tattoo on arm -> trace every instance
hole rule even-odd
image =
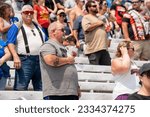
[[[59,64],[59,59],[58,56],[54,62],[54,66],[58,66]]]

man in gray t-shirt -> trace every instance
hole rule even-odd
[[[55,22],[51,24],[48,29],[49,33],[49,35],[51,39],[49,40],[41,46],[40,51],[40,61],[42,77],[43,87],[43,95],[44,99],[55,100],[77,100],[79,95],[79,89],[77,72],[76,68],[74,65],[74,57],[72,56],[67,57],[67,52],[63,45],[62,44],[62,38],[64,34],[63,29],[63,25],[57,22]]]

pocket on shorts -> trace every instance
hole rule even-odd
[[[89,55],[88,56],[89,60],[91,61],[96,60],[96,55],[95,54],[91,54]]]

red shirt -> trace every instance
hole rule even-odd
[[[49,16],[49,12],[46,6],[44,6],[34,5],[34,10],[38,11],[37,12],[37,18],[38,22],[42,27],[47,28],[48,28],[48,27],[50,23]]]
[[[117,22],[120,26],[122,24],[122,20],[123,16],[126,11],[126,9],[123,5],[119,5],[115,4],[111,7],[111,10],[115,10],[116,23]]]

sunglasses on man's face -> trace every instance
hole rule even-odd
[[[66,15],[65,14],[61,14],[58,16],[62,17],[66,17]]]
[[[132,2],[132,4],[140,3],[138,2],[140,1],[136,1]]]
[[[27,15],[31,14],[32,15],[35,13],[32,11],[26,11],[22,12],[23,14]]]
[[[134,52],[134,47],[128,47],[127,50],[133,50]]]
[[[92,5],[89,7],[94,7],[94,8],[98,6],[96,5]]]

